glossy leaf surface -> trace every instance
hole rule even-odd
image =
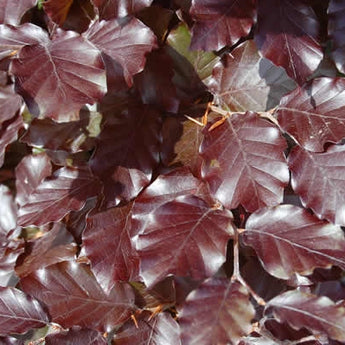
[[[15,5],[15,7],[12,0],[1,0],[0,3],[0,23],[10,24],[15,25],[19,24],[21,18],[27,10],[28,10],[34,6],[37,2],[37,0],[18,0]]]
[[[244,243],[253,247],[264,266],[267,271],[274,276],[281,279],[288,279],[295,273],[305,274],[306,275],[311,274],[315,267],[328,267],[335,265],[345,268],[345,240],[344,235],[340,227],[328,223],[320,220],[305,210],[296,206],[290,205],[283,205],[273,208],[268,208],[260,210],[250,216],[246,224],[246,229],[242,235]]]
[[[11,192],[8,187],[4,185],[0,185],[0,197],[1,201],[0,208],[0,243],[7,238],[9,238],[11,234],[11,230],[15,230],[17,223],[17,209],[12,196]]]
[[[14,90],[12,86],[8,86],[3,88],[0,91],[0,109],[5,109],[1,111],[1,114],[0,121],[3,122],[12,118],[16,115],[17,111],[18,113],[22,104],[22,100],[20,96],[15,93]]]
[[[288,181],[288,171],[283,154],[284,149],[286,145],[277,128],[268,122],[258,117],[256,113],[248,112],[244,114],[234,114],[227,118],[224,123],[210,131],[206,130],[204,140],[200,148],[200,153],[203,160],[201,171],[202,177],[208,182],[212,195],[229,209],[235,208],[241,203],[250,213],[266,205],[272,206],[278,204],[282,201],[284,187]]]
[[[87,329],[72,329],[65,332],[61,332],[50,334],[45,337],[45,345],[60,345],[62,344],[67,345],[106,345],[107,343],[106,339],[98,332],[93,330]]]
[[[191,345],[207,345],[212,343],[219,344],[225,344],[231,342],[236,343],[241,337],[250,333],[251,329],[251,321],[255,315],[255,311],[249,300],[248,294],[245,288],[236,281],[232,282],[223,278],[212,278],[205,281],[198,289],[193,291],[188,297],[181,311],[180,320],[182,344]]]

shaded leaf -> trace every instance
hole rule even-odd
[[[104,292],[86,265],[76,263],[72,261],[68,261],[49,266],[45,268],[41,269],[22,279],[21,283],[23,290],[45,303],[51,316],[53,321],[68,329],[74,325],[78,325],[84,328],[90,328],[98,330],[102,332],[109,331],[129,318],[134,307],[134,295],[132,290],[128,284],[116,283],[114,287],[108,295]]]
[[[37,1],[38,0],[20,0],[16,1],[16,4],[14,5],[12,0],[0,0],[0,23],[10,24],[15,25],[19,24],[21,18],[27,10],[28,10],[36,5]]]
[[[43,7],[48,16],[52,19],[51,20],[60,26],[65,22],[68,13],[71,6],[73,2],[73,0],[47,0],[43,2]]]
[[[66,168],[64,167],[54,172],[52,176],[45,178],[28,196],[22,204],[19,198],[18,222],[21,226],[36,225],[41,225],[49,222],[61,220],[67,213],[73,210],[80,210],[83,206],[88,198],[98,195],[101,191],[101,187],[99,181],[91,174],[87,168]]]
[[[156,46],[156,39],[152,31],[140,21],[133,17],[126,25],[122,25],[116,20],[96,22],[92,25],[84,35],[91,43],[121,66],[123,76],[128,86],[132,86],[133,82],[132,76],[137,73],[143,70],[146,60],[144,56]],[[111,68],[110,64],[106,64],[107,73],[109,68]]]
[[[345,117],[344,113],[345,105],[345,80],[342,78],[325,78],[316,79],[303,87],[299,87],[281,99],[277,113],[280,126],[302,146],[310,151],[323,152],[325,142],[337,142],[345,137]]]
[[[271,61],[261,57],[258,52],[254,41],[249,40],[239,46],[215,65],[212,77],[208,82],[209,88],[216,97],[216,103],[221,104],[226,104],[231,111],[245,111],[249,109],[253,111],[263,111],[268,110],[278,105],[282,96],[295,88],[295,82],[288,77],[283,69],[274,65]]]
[[[31,113],[42,118],[49,117],[59,122],[78,120],[80,107],[86,103],[92,104],[101,99],[106,91],[106,77],[100,52],[94,46],[72,31],[58,30],[51,42],[48,37],[44,43],[23,47],[18,54],[18,58],[12,60],[11,71],[16,76],[16,91],[22,95]]]
[[[321,47],[318,41],[319,31],[319,23],[313,10],[306,2],[295,0],[282,0],[278,2],[274,0],[261,0],[258,4],[258,18],[257,31],[254,37],[259,49],[263,56],[270,60],[275,64],[284,68],[289,76],[302,85],[306,80],[316,69],[321,61],[323,56]],[[271,11],[274,7],[274,13]],[[269,13],[273,15],[266,15]]]
[[[325,153],[316,153],[305,150],[298,146],[293,149],[288,158],[289,166],[292,173],[292,186],[295,192],[300,196],[303,203],[306,207],[311,208],[318,217],[326,219],[336,224],[345,226],[345,194],[342,192],[345,188],[345,146],[335,145],[329,147]]]
[[[326,297],[320,297],[310,294],[303,293],[294,289],[293,291],[289,291],[274,298],[267,304],[266,309],[273,309],[273,314],[278,321],[282,322],[286,321],[295,329],[299,329],[304,326],[311,331],[318,333],[326,333],[330,338],[341,341],[345,341],[345,308],[337,305]]]
[[[179,196],[173,201],[167,202],[147,215],[149,219],[144,230],[135,241],[140,259],[140,273],[146,285],[151,286],[171,274],[178,276],[188,276],[196,280],[209,277],[215,273],[225,261],[227,243],[233,233],[231,222],[232,214],[228,211],[211,207],[203,200],[195,196]]]
[[[266,205],[278,205],[283,199],[283,190],[289,179],[288,168],[283,154],[286,144],[279,131],[274,125],[260,118],[256,113],[248,112],[244,114],[233,114],[221,125],[210,131],[205,130],[205,136],[199,151],[204,161],[201,170],[202,177],[208,182],[212,195],[229,209],[235,208],[241,203],[250,213]]]
[[[23,333],[33,328],[39,328],[44,326],[49,322],[49,318],[40,303],[36,300],[17,289],[9,287],[5,288],[0,286],[0,334],[5,335],[13,333]]]
[[[345,265],[345,240],[344,235],[340,227],[320,220],[304,209],[293,205],[283,205],[273,208],[265,208],[254,213],[248,218],[245,231],[241,234],[245,244],[253,247],[267,271],[272,275],[281,279],[288,279],[295,273],[305,274],[306,275],[311,274],[315,267],[329,267],[332,265],[336,265],[344,269]]]
[[[239,2],[236,0],[192,0],[192,5],[190,9],[190,14],[195,22],[192,31],[192,35],[191,50],[218,50],[227,45],[234,45],[240,38],[248,35],[255,20],[256,14],[255,5],[255,1],[251,0],[243,0]]]
[[[139,345],[158,345],[162,344],[167,345],[180,345],[181,343],[179,331],[180,331],[178,323],[167,313],[160,313],[152,318],[152,314],[150,312],[144,311],[137,317],[138,329],[132,320],[128,322],[116,332],[114,338],[116,345],[130,345],[134,344]]]
[[[87,221],[87,226],[82,236],[83,244],[83,249],[91,264],[91,269],[99,283],[107,293],[109,292],[117,281],[131,281],[138,280],[139,266],[139,259],[132,246],[129,235],[128,224],[128,219],[132,204],[121,207],[111,208],[105,211],[88,216]]]
[[[251,321],[255,315],[255,311],[249,300],[249,296],[246,290],[240,283],[223,278],[210,278],[203,283],[200,287],[189,294],[180,314],[181,337],[183,345],[190,345],[229,344],[227,343],[235,344],[242,336],[250,333],[251,329]]]
[[[0,92],[0,107],[1,111],[0,116],[1,116],[0,120],[2,123],[5,121],[9,120],[15,116],[17,112],[19,112],[22,104],[22,100],[20,96],[15,93],[12,85],[10,85],[5,87],[1,87]]]

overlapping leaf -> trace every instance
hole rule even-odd
[[[281,97],[285,94],[294,89],[295,83],[288,77],[283,69],[274,65],[270,60],[260,57],[254,42],[250,40],[242,44],[229,54],[224,57],[222,61],[218,62],[213,69],[213,76],[208,82],[210,90],[215,94],[217,103],[221,104],[225,104],[233,111],[245,111],[249,109],[253,111],[264,111],[270,109],[279,104]]]
[[[73,2],[73,0],[48,0],[43,3],[43,7],[48,16],[56,23],[61,26],[64,22],[67,16],[69,10]]]
[[[211,278],[206,281],[196,290],[191,293],[183,306],[180,315],[181,336],[183,345],[200,345],[236,343],[241,337],[250,333],[251,329],[251,321],[254,317],[255,313],[254,307],[250,303],[248,293],[244,287],[236,281],[232,282],[224,278]]]
[[[290,205],[283,205],[273,208],[266,208],[253,213],[249,218],[246,224],[246,230],[241,234],[245,244],[253,247],[264,266],[267,271],[274,276],[281,279],[288,279],[295,273],[306,274],[311,274],[315,267],[328,267],[335,265],[345,269],[345,240],[344,235],[340,227],[320,220],[306,210],[296,206]]]
[[[132,321],[128,322],[115,334],[114,338],[117,345],[130,345],[134,344],[139,345],[159,345],[163,344],[168,345],[181,345],[179,324],[167,313],[160,313],[152,318],[152,313],[144,311],[137,319],[138,327]]]
[[[131,244],[128,226],[128,217],[130,216],[131,204],[127,206],[112,208],[100,213],[89,216],[87,220],[87,226],[83,233],[83,249],[91,264],[91,269],[99,283],[106,292],[110,292],[116,281],[131,281],[138,280],[139,266],[138,257]]]
[[[14,92],[13,86],[5,86],[7,87],[2,87],[0,90],[0,110],[1,108],[0,117],[0,122],[2,123],[14,117],[18,111],[19,111],[22,104],[22,100],[20,96]]]
[[[190,10],[190,14],[195,21],[192,31],[192,36],[191,49],[196,50],[218,50],[227,45],[234,45],[240,38],[248,35],[255,20],[256,13],[255,8],[255,1],[251,0],[243,0],[239,2],[236,0],[193,0]]]
[[[37,0],[20,0],[16,1],[15,6],[12,0],[0,0],[0,23],[15,25],[19,24],[21,18],[27,10],[28,10],[33,7],[34,7],[37,2]]]
[[[196,280],[212,276],[220,267],[225,260],[227,243],[233,232],[231,223],[232,217],[230,211],[213,208],[201,199],[195,196],[180,196],[173,201],[163,204],[148,215],[148,221],[144,230],[135,241],[140,259],[140,272],[147,286],[151,286],[169,275],[188,276]]]
[[[129,318],[134,307],[134,295],[132,290],[128,284],[116,283],[113,289],[107,295],[102,289],[87,266],[83,264],[78,264],[72,261],[68,261],[49,266],[45,268],[41,269],[22,279],[21,284],[24,290],[29,294],[44,302],[47,307],[53,322],[60,324],[63,328],[69,328],[74,325],[78,325],[84,328],[96,329],[102,332],[109,331]]]
[[[263,0],[259,2],[257,31],[254,37],[259,49],[264,56],[269,59],[275,64],[284,68],[289,76],[302,85],[310,75],[316,70],[322,58],[322,50],[318,41],[319,29],[319,23],[313,9],[305,2],[294,0],[282,0],[278,2],[274,0]],[[272,9],[274,9],[274,15],[266,15],[272,13]]]
[[[283,190],[289,179],[288,169],[283,154],[286,144],[279,131],[275,126],[260,118],[256,113],[248,112],[244,114],[233,114],[221,125],[210,131],[206,130],[204,140],[200,148],[200,153],[203,159],[203,165],[201,169],[202,177],[208,182],[212,195],[228,208],[235,208],[241,203],[248,211],[252,212],[266,205],[271,206],[281,203],[283,196]]]
[[[42,306],[38,301],[17,289],[9,287],[5,288],[0,286],[0,334],[5,335],[13,333],[23,333],[33,328],[39,328],[44,326],[49,322],[49,318]]]
[[[154,48],[156,40],[152,31],[140,21],[134,17],[130,22],[123,26],[117,21],[115,19],[108,21],[95,22],[84,35],[91,43],[121,66],[123,76],[129,87],[132,86],[133,81],[132,76],[142,70],[145,64],[145,55]],[[110,64],[106,64],[107,72],[108,74],[111,67]]]
[[[345,190],[345,147],[342,145],[335,145],[329,147],[325,153],[315,153],[305,150],[298,146],[289,154],[289,166],[292,173],[292,186],[295,192],[300,196],[303,203],[306,207],[310,208],[321,218],[326,219],[336,224],[345,225],[345,196],[343,191]]]
[[[314,295],[304,293],[296,290],[285,292],[285,293],[274,298],[267,304],[266,309],[273,309],[273,315],[281,322],[287,321],[293,328],[298,329],[304,327],[316,333],[322,333],[326,334],[331,338],[343,342],[345,341],[345,308],[340,305],[337,305],[328,298],[326,297],[318,297]]]
[[[337,142],[345,137],[345,90],[345,80],[342,78],[325,78],[316,79],[303,87],[299,87],[286,96],[282,98],[277,113],[280,126],[302,146],[310,151],[323,152],[325,142]]]
[[[58,30],[51,41],[47,38],[44,43],[22,47],[17,58],[12,61],[11,72],[15,75],[17,92],[22,95],[31,113],[42,118],[49,117],[59,122],[78,120],[80,107],[86,103],[92,104],[101,99],[106,91],[106,77],[100,51],[75,32]]]
[[[19,205],[18,218],[18,222],[21,226],[36,225],[41,225],[50,222],[59,220],[71,211],[81,209],[88,198],[98,195],[101,191],[101,187],[99,182],[90,172],[88,168],[69,168],[64,167],[54,172],[52,176],[47,177],[31,190],[29,195],[22,198],[22,196],[17,197],[17,201]]]
[[[60,345],[62,344],[67,345],[107,345],[106,339],[98,332],[94,330],[88,329],[73,329],[73,328],[67,331],[49,334],[45,337],[45,345]]]
[[[0,185],[0,201],[1,199],[0,208],[0,245],[4,241],[9,238],[11,234],[11,230],[15,230],[17,223],[17,209],[14,203],[13,197],[11,192],[8,187],[4,185]]]

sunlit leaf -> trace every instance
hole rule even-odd
[[[261,119],[256,113],[248,112],[244,114],[233,114],[222,124],[210,131],[205,130],[205,136],[199,151],[204,161],[201,170],[202,176],[208,183],[213,196],[229,209],[235,208],[240,204],[245,207],[248,211],[252,212],[264,206],[272,206],[281,203],[283,196],[283,190],[289,179],[288,169],[283,153],[286,143],[276,127],[265,120]]]
[[[28,10],[33,7],[34,7],[37,2],[37,0],[18,0],[14,5],[13,0],[0,0],[0,23],[10,24],[15,25],[19,24],[21,18],[27,10]]]
[[[306,210],[296,206],[290,205],[282,205],[274,208],[266,208],[253,213],[249,218],[246,224],[246,230],[242,233],[242,237],[245,244],[253,247],[267,271],[274,276],[281,279],[288,279],[295,273],[305,274],[306,275],[311,274],[315,267],[329,267],[333,264],[345,269],[345,238],[343,232],[340,227],[320,220]]]
[[[48,0],[44,1],[43,6],[44,10],[51,19],[56,23],[61,26],[64,22],[67,16],[69,10],[73,2],[73,0]]]
[[[236,343],[241,337],[250,333],[251,329],[251,321],[254,317],[255,311],[249,300],[249,295],[245,288],[237,282],[233,282],[223,278],[210,278],[203,283],[198,289],[193,291],[188,297],[179,314],[181,332],[182,344],[187,345],[200,345]]]
[[[4,185],[0,185],[0,201],[1,199],[0,208],[0,243],[6,238],[10,235],[10,231],[15,229],[17,224],[17,209],[14,203],[13,197],[11,192],[8,187]]]
[[[60,344],[69,345],[107,345],[107,341],[102,335],[102,334],[94,330],[88,329],[73,329],[73,328],[67,331],[66,331],[49,334],[45,337],[45,345],[62,345]]]

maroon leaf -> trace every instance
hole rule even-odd
[[[91,174],[87,168],[66,168],[64,167],[54,172],[53,175],[43,180],[28,196],[23,203],[18,199],[19,208],[18,215],[18,223],[22,226],[27,226],[32,224],[37,225],[41,225],[49,222],[61,220],[67,213],[73,210],[80,210],[83,206],[88,198],[98,195],[101,190],[99,182]]]
[[[17,223],[17,209],[13,199],[12,194],[8,187],[4,185],[0,185],[0,201],[1,199],[0,208],[0,243],[9,238],[11,234],[11,230],[15,230]]]
[[[137,319],[138,327],[131,321],[127,322],[115,335],[114,338],[116,345],[130,345],[134,344],[139,345],[181,345],[179,326],[177,322],[167,313],[160,313],[152,318],[152,314],[144,310]]]
[[[0,245],[0,286],[6,287],[7,286],[13,285],[17,283],[17,278],[14,271],[18,257],[23,253],[24,249],[22,241],[3,241]]]
[[[140,258],[140,266],[141,274],[147,286],[151,286],[171,274],[178,276],[188,276],[196,280],[212,276],[218,270],[225,260],[227,243],[233,233],[231,222],[233,217],[229,211],[211,207],[203,200],[195,196],[181,196],[172,201],[164,204],[147,215],[148,219],[144,230],[135,241]]]
[[[2,123],[5,121],[9,120],[15,116],[18,111],[19,111],[22,104],[22,100],[21,97],[14,92],[12,85],[4,87],[1,87],[0,92],[0,103],[1,115],[0,113],[1,118],[0,120]]]
[[[43,7],[48,16],[56,23],[60,26],[65,22],[68,13],[71,6],[73,2],[73,0],[47,0],[43,3]]]
[[[242,44],[229,54],[224,56],[223,60],[217,63],[213,70],[213,76],[208,82],[210,89],[216,96],[216,103],[221,104],[225,104],[233,111],[245,111],[249,109],[253,111],[262,111],[270,109],[279,104],[279,102],[282,96],[295,88],[295,83],[288,77],[283,69],[274,65],[270,60],[260,57],[254,42],[250,40]]]
[[[48,334],[45,338],[45,344],[48,345],[62,345],[60,344],[67,345],[106,345],[107,343],[106,339],[98,332],[94,330],[86,329],[73,329],[73,328],[68,331],[59,332],[59,333]]]
[[[266,307],[266,310],[272,308],[274,316],[281,322],[287,321],[293,328],[298,329],[305,327],[311,331],[318,333],[326,333],[330,338],[345,342],[345,309],[342,307],[337,305],[326,297],[319,297],[309,294],[303,293],[296,290],[285,292],[285,293],[276,297],[269,302]]]
[[[79,109],[86,103],[92,104],[102,98],[106,91],[106,79],[100,52],[75,32],[58,30],[52,41],[47,38],[44,43],[23,47],[18,54],[18,58],[13,60],[11,66],[11,72],[15,75],[17,92],[23,96],[31,113],[42,118],[49,117],[60,122],[75,120],[79,119]]]
[[[274,125],[260,118],[256,113],[247,112],[243,114],[233,114],[221,125],[210,131],[205,131],[204,140],[200,148],[200,152],[203,159],[203,164],[201,169],[202,177],[208,182],[212,195],[229,209],[235,208],[241,203],[250,213],[266,205],[270,206],[279,204],[283,199],[283,190],[289,179],[288,169],[283,154],[286,144],[279,131]]]
[[[250,333],[251,329],[251,321],[254,317],[255,311],[249,300],[249,295],[245,288],[237,282],[233,282],[223,278],[210,278],[203,283],[198,289],[193,291],[188,297],[182,308],[180,315],[181,336],[183,345],[202,345],[236,343],[242,336]]]
[[[310,208],[317,214],[319,218],[324,218],[336,224],[345,225],[345,196],[342,192],[345,187],[345,147],[335,145],[329,147],[325,153],[315,153],[305,150],[298,146],[290,153],[288,161],[290,169],[292,173],[292,186],[295,192],[300,195],[303,203],[306,207]]]
[[[303,87],[299,87],[286,96],[282,98],[278,110],[278,119],[280,126],[302,146],[308,150],[313,151],[320,152],[324,151],[324,144],[327,142],[337,142],[345,137],[344,133],[345,129],[345,117],[344,113],[345,107],[345,91],[344,93],[345,81],[343,78],[318,78]]]
[[[289,279],[294,273],[298,273],[307,275],[311,273],[315,267],[329,267],[332,265],[336,265],[344,269],[345,265],[345,240],[344,235],[340,227],[328,223],[320,220],[306,210],[296,206],[290,205],[282,205],[274,208],[268,208],[257,211],[250,216],[246,224],[246,230],[241,234],[245,244],[254,248],[265,268],[272,275],[281,279]]]
[[[91,264],[91,269],[99,283],[106,292],[109,292],[117,281],[131,281],[138,280],[139,266],[138,258],[132,247],[129,235],[128,222],[129,213],[132,205],[128,204],[127,206],[108,209],[104,212],[94,214],[87,218],[87,226],[83,234],[83,249]]]
[[[85,328],[90,328],[98,330],[102,332],[109,331],[129,318],[134,307],[134,295],[130,286],[126,284],[116,283],[114,287],[108,295],[101,288],[87,266],[82,264],[78,264],[72,261],[68,261],[49,266],[45,268],[41,269],[22,279],[21,284],[24,290],[28,293],[46,304],[53,321],[68,329],[74,325],[78,325]]]
[[[12,0],[0,0],[0,23],[10,24],[15,25],[19,24],[21,18],[27,10],[28,10],[33,7],[34,7],[37,2],[37,0],[20,0],[16,1],[15,5],[14,5]]]
[[[145,55],[154,48],[156,40],[154,35],[151,30],[136,18],[132,18],[130,22],[123,26],[116,20],[96,22],[93,24],[85,34],[85,36],[91,43],[121,66],[123,76],[129,87],[132,86],[133,82],[132,76],[137,73],[143,70],[145,63]],[[107,72],[111,66],[106,64]]]
[[[259,1],[258,12],[258,23],[256,35],[254,37],[259,49],[264,56],[272,61],[276,65],[284,67],[288,75],[300,84],[304,83],[308,77],[316,70],[322,58],[322,50],[317,40],[319,33],[319,24],[316,15],[310,6],[303,1],[293,0],[282,0],[278,2],[274,0],[263,0]],[[274,12],[271,11],[274,7]]]
[[[38,301],[17,289],[8,287],[6,288],[0,286],[0,334],[5,335],[13,333],[23,333],[33,328],[39,328],[45,326],[49,321],[48,316]]]
[[[330,0],[328,11],[328,31],[329,35],[332,40],[332,56],[335,62],[338,69],[343,73],[345,73],[345,66],[344,62],[345,54],[345,41],[343,33],[344,31],[344,21],[343,21],[345,10],[345,5],[342,1],[336,0]]]
[[[240,38],[248,35],[254,22],[256,16],[255,1],[251,0],[243,0],[239,2],[236,0],[193,0],[190,10],[190,14],[195,21],[192,31],[192,36],[191,49],[196,50],[218,50],[227,45],[234,45]]]
[[[158,112],[151,107],[139,105],[134,105],[122,113],[108,118],[100,135],[97,149],[91,161],[91,167],[93,172],[100,177],[107,187],[104,191],[105,196],[108,207],[115,206],[122,200],[128,201],[137,196],[142,189],[149,184],[152,174],[153,169],[158,165],[159,159],[158,153],[159,149],[161,120]]]
[[[128,16],[135,13],[146,7],[150,6],[153,0],[91,0],[98,9],[100,18],[103,19],[109,19]]]

